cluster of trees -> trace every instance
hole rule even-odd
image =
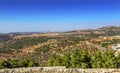
[[[102,42],[101,43],[102,47],[106,47],[110,45],[116,44],[120,42],[120,39],[112,39],[114,40],[109,40]]]
[[[36,53],[41,53],[41,52],[45,53],[49,52],[51,48],[48,46],[47,45],[37,48],[36,49]]]
[[[48,61],[44,66],[66,66],[68,68],[119,68],[120,66],[120,54],[116,55],[115,56],[115,52],[112,50],[107,50],[103,52],[97,51],[92,54],[91,54],[86,50],[78,50],[76,49],[70,52],[65,53],[64,55],[56,54],[52,54]],[[40,66],[39,62],[34,61],[36,60],[29,59],[23,58],[25,59],[17,60],[19,59],[15,59],[1,60],[0,63],[0,69],[3,68],[14,68],[25,67],[29,67]]]
[[[11,52],[14,52],[14,50],[17,50],[19,52],[20,49],[24,48],[24,47],[32,46],[32,45],[35,45],[39,43],[42,43],[48,41],[48,39],[51,39],[47,37],[25,37],[20,39],[13,39],[13,40],[11,40],[9,42],[4,42],[4,43],[2,43],[2,47],[0,48],[0,52],[2,52],[2,53],[11,53]],[[13,50],[13,49],[15,49]]]
[[[48,66],[66,66],[68,68],[119,68],[120,66],[120,54],[116,56],[114,54],[116,53],[112,50],[107,50],[102,53],[99,51],[97,51],[93,54],[92,55],[86,50],[78,51],[80,50],[75,50],[72,52],[68,52],[61,56],[61,55],[54,54],[52,55],[51,56],[48,62]]]
[[[30,60],[25,58],[25,59],[20,60],[16,59],[2,60],[0,62],[0,69],[7,68],[13,68],[26,67],[31,67],[38,66],[38,62],[37,64],[34,60]]]
[[[3,42],[7,41],[11,39],[13,38],[9,35],[2,34],[4,35],[0,34],[0,43]]]

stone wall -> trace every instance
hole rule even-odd
[[[67,69],[66,67],[32,67],[28,68],[21,68],[7,69],[2,69],[1,68],[0,73],[120,73],[120,69],[86,69],[72,68]]]

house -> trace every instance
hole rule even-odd
[[[120,51],[120,44],[116,44],[112,46],[112,49],[116,51]]]

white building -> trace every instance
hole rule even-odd
[[[112,49],[116,51],[120,51],[120,44],[116,44],[112,46]]]

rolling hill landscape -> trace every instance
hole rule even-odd
[[[0,0],[0,73],[120,73],[120,0]]]
[[[101,53],[105,51],[106,49],[110,49],[113,50],[113,47],[111,46],[115,45],[120,44],[120,26],[108,26],[104,27],[95,29],[84,30],[80,30],[65,32],[52,32],[40,33],[36,32],[28,33],[30,32],[24,33],[15,33],[1,34],[0,37],[0,60],[7,60],[16,59],[21,60],[25,58],[32,60],[33,60],[40,66],[47,66],[50,59],[53,54],[54,56],[54,54],[62,56],[68,52],[71,53],[75,50],[80,50],[78,51],[87,50],[90,55],[92,55],[97,51],[99,50]],[[115,51],[117,51],[116,49]]]

